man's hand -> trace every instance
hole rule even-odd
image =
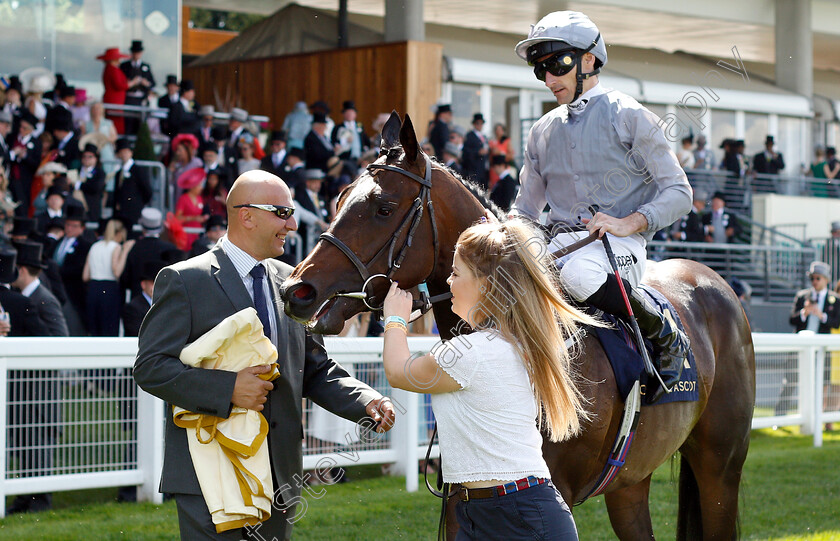
[[[266,402],[266,394],[275,387],[271,382],[260,379],[257,375],[268,373],[272,368],[268,365],[263,365],[259,366],[246,368],[238,372],[232,397],[231,402],[236,406],[261,412],[264,408],[263,404]]]
[[[11,330],[11,326],[9,322],[4,320],[0,320],[0,337],[7,336]]]
[[[647,230],[648,226],[647,220],[642,214],[635,212],[624,218],[616,218],[605,214],[601,212],[597,212],[593,218],[589,219],[585,218],[581,220],[587,225],[587,230],[591,233],[597,232],[599,238],[603,236],[606,232],[618,237],[626,237]]]
[[[367,414],[377,423],[376,430],[380,434],[388,431],[394,426],[395,420],[395,413],[389,397],[381,397],[383,398],[373,400],[367,404],[366,409]]]

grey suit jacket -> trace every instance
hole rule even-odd
[[[53,294],[41,283],[33,292],[30,296],[30,300],[35,307],[37,313],[39,318],[48,329],[48,336],[55,337],[64,337],[69,336],[69,332],[61,305]]]
[[[253,307],[253,302],[235,268],[219,245],[209,252],[163,269],[157,276],[152,307],[144,320],[139,333],[139,348],[133,376],[141,388],[171,404],[193,412],[228,418],[232,407],[231,400],[237,374],[229,371],[189,368],[178,359],[181,350],[227,317],[247,307]],[[303,326],[287,318],[283,311],[278,288],[293,267],[270,259],[267,265],[278,322],[278,361],[282,377],[275,380],[263,412],[269,424],[268,440],[273,470],[277,484],[275,491],[287,484],[291,486],[281,492],[283,502],[296,502],[301,490],[292,478],[302,470],[302,398],[307,396],[329,411],[355,422],[365,417],[365,405],[381,395],[368,386],[350,376],[343,368],[328,357],[320,337],[311,335]],[[160,491],[168,493],[201,494],[190,455],[185,430],[174,425],[171,410],[168,406],[166,416],[166,445]]]

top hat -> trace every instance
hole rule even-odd
[[[17,252],[15,250],[7,248],[0,248],[0,283],[5,284],[9,284],[15,281],[18,275],[16,265]]]
[[[281,141],[286,142],[286,134],[285,130],[275,130],[271,132],[270,142],[271,141]]]
[[[15,90],[22,95],[23,89],[22,84],[18,75],[13,75],[9,77],[7,90]]]
[[[99,149],[95,144],[91,143],[87,143],[81,150],[82,154],[86,153],[90,153],[94,154],[97,158],[98,160],[99,156]]]
[[[67,85],[57,89],[57,93],[60,98],[75,97],[76,95],[76,86]]]
[[[211,136],[214,141],[222,141],[227,139],[228,131],[227,127],[223,125],[216,125],[211,128]]]
[[[734,140],[730,138],[725,138],[721,143],[719,148],[723,149],[727,146],[733,145],[734,141]]]
[[[242,123],[247,122],[249,116],[247,111],[243,109],[234,107],[230,113],[230,119],[235,121],[242,122]]]
[[[169,74],[171,75],[167,75],[165,85],[178,85],[177,77],[175,75]]]
[[[444,147],[444,152],[450,154],[458,159],[462,158],[461,157],[461,151],[457,145],[451,142],[447,142]]]
[[[840,231],[840,221],[833,221],[831,224],[831,231]]]
[[[321,123],[326,124],[327,122],[327,118],[325,113],[321,112],[315,112],[313,115],[312,123]]]
[[[765,140],[765,144],[774,144],[774,136],[772,135],[767,135]]]
[[[36,222],[34,218],[15,216],[13,222],[13,228],[9,235],[12,237],[27,237],[35,230]]]
[[[206,173],[207,176],[211,175],[215,175],[221,179],[227,175],[227,168],[216,165],[207,170]]]
[[[325,173],[323,170],[316,168],[312,168],[305,171],[305,178],[308,182],[308,180],[323,180],[325,177]]]
[[[119,152],[124,149],[128,149],[134,151],[130,141],[126,138],[122,137],[117,140],[115,146],[115,152]]]
[[[28,241],[13,241],[12,243],[17,251],[17,266],[26,266],[44,269],[48,266],[44,264],[43,265],[42,256],[43,245],[41,243]]]
[[[49,199],[49,197],[56,195],[60,196],[66,200],[67,195],[59,186],[53,185],[48,188],[46,194],[46,198]]]
[[[351,109],[355,111],[357,109],[353,100],[347,100],[343,102],[342,107],[342,112]]]
[[[118,48],[109,48],[103,54],[96,57],[98,59],[104,61],[108,61],[124,59],[129,58],[129,55],[120,52]]]
[[[473,116],[472,122],[473,124],[479,121],[481,122],[485,122],[485,120],[482,113],[478,112],[480,113],[475,113]]]
[[[211,141],[206,141],[200,144],[198,151],[198,154],[203,156],[204,152],[211,152],[218,153],[218,149],[215,143]]]
[[[59,107],[54,110],[56,110],[53,131],[73,132],[73,123],[72,114],[69,110]]]
[[[713,193],[712,198],[713,199],[720,199],[724,201],[726,201],[726,197],[724,193],[721,191],[717,191]]]
[[[179,86],[181,94],[188,91],[196,89],[195,88],[192,80],[186,79],[181,81]]]
[[[305,161],[306,157],[305,150],[299,147],[293,147],[287,151],[287,157],[295,157],[301,160],[301,161]]]
[[[809,277],[815,274],[821,275],[831,280],[831,268],[827,263],[819,261],[815,261],[810,264],[808,275]]]
[[[38,125],[38,121],[37,117],[26,108],[18,108],[20,121],[28,123],[34,129]]]
[[[211,215],[208,219],[205,225],[206,230],[208,231],[215,227],[227,228],[228,224],[226,219],[222,216],[218,215]]]
[[[321,100],[317,100],[310,105],[311,109],[320,111],[326,114],[330,114],[330,109],[328,105],[325,101]]]
[[[0,110],[0,123],[3,123],[12,124],[13,120],[11,113],[5,110]]]
[[[144,51],[143,45],[141,40],[132,40],[132,43],[130,48],[130,52],[134,53],[136,52],[140,52]]]
[[[199,112],[199,116],[203,117],[206,116],[213,116],[215,112],[214,106],[212,105],[204,105],[200,107]]]
[[[436,114],[451,112],[451,105],[449,104],[441,104],[437,106]]]
[[[506,165],[507,163],[507,159],[505,154],[496,154],[491,157],[490,164],[491,166],[500,165]]]
[[[141,216],[138,221],[138,222],[145,231],[153,231],[162,229],[163,225],[163,219],[161,211],[152,207],[147,207],[141,210]]]
[[[85,211],[84,207],[80,204],[68,204],[64,210],[64,214],[65,222],[73,220],[75,221],[84,222]]]
[[[143,263],[139,276],[140,280],[149,280],[154,281],[159,271],[167,265],[165,261],[157,259],[153,260],[148,260]]]

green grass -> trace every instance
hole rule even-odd
[[[741,530],[743,539],[783,541],[840,541],[840,433],[826,434],[823,449],[813,449],[810,438],[781,430],[754,431],[750,452],[745,469],[741,501]],[[376,465],[349,469],[350,483],[324,487],[327,493],[320,499],[309,497],[305,516],[295,526],[295,539],[335,541],[344,539],[363,540],[395,539],[418,540],[433,539],[437,521],[438,500],[427,493],[421,484],[419,493],[405,493],[403,478],[379,476]],[[119,504],[112,501],[117,489],[55,493],[55,510],[47,513],[8,517],[0,522],[0,539],[19,540],[170,540],[178,537],[177,518],[174,503],[154,504]],[[668,463],[655,472],[652,484],[651,510],[655,532],[659,539],[674,539],[677,489]],[[575,509],[575,517],[582,540],[614,540],[603,502],[600,496]]]

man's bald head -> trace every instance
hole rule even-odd
[[[294,206],[290,190],[280,178],[273,174],[260,170],[252,170],[240,175],[232,186],[227,199],[228,223],[228,239],[258,260],[279,256],[283,253],[286,234],[297,229],[297,222],[293,216],[284,220],[268,210],[242,205],[270,205],[290,207]]]

